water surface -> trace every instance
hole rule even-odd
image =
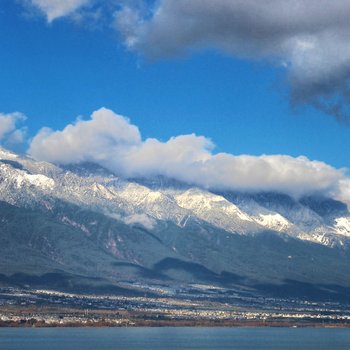
[[[3,327],[0,331],[0,350],[114,350],[195,350],[218,350],[222,349],[249,350],[350,350],[350,329],[323,329],[295,328],[94,328],[90,329],[76,328],[26,329],[17,328],[13,329]]]

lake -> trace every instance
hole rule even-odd
[[[350,350],[350,329],[325,329],[303,328],[89,328],[49,328],[43,329],[4,328],[0,330],[0,350],[115,350],[178,350],[190,350],[194,349],[203,350],[207,349],[214,350],[226,349],[249,350],[346,350]]]

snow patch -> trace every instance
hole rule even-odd
[[[14,159],[18,158],[18,155],[15,154],[11,152],[0,147],[0,159]]]
[[[62,221],[64,223],[79,229],[84,232],[87,236],[91,236],[91,232],[89,230],[85,225],[78,223],[73,220],[72,220],[66,216],[63,216]]]
[[[350,218],[346,217],[340,217],[335,219],[336,224],[334,226],[336,233],[346,236],[349,236],[350,238]]]
[[[270,229],[281,231],[287,230],[292,226],[290,222],[281,215],[277,213],[275,214],[260,214],[256,217],[254,219],[261,225]]]
[[[25,179],[35,186],[47,189],[53,189],[55,185],[55,181],[51,178],[48,177],[44,175],[39,175],[25,174]]]

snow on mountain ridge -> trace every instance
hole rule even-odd
[[[53,189],[55,185],[55,181],[52,179],[44,175],[37,175],[27,174],[25,173],[20,175],[16,178],[17,186],[20,187],[25,181],[29,182],[29,183],[41,188],[46,189],[52,190]]]
[[[233,233],[240,233],[251,232],[258,229],[252,218],[242,211],[235,205],[224,198],[224,197],[195,188],[175,195],[175,199],[178,205],[183,208],[191,211],[192,214],[209,223]]]
[[[151,181],[152,186],[143,185],[135,181],[128,181],[105,171],[96,166],[87,167],[76,165],[69,170],[46,162],[39,162],[29,157],[20,156],[0,148],[0,199],[9,203],[21,206],[41,205],[47,208],[52,207],[52,203],[48,205],[47,198],[57,199],[99,212],[132,225],[138,223],[151,230],[161,221],[170,221],[180,227],[186,228],[189,223],[195,221],[200,225],[203,222],[231,233],[248,234],[271,230],[293,236],[303,240],[307,240],[327,245],[342,245],[350,235],[350,216],[338,215],[332,224],[304,204],[280,196],[248,196],[236,201],[200,188],[182,186],[176,187],[176,182],[161,179],[162,185],[157,188],[157,180]],[[168,182],[173,185],[167,187]]]
[[[0,159],[14,159],[18,157],[18,155],[10,151],[5,149],[0,146]]]
[[[335,223],[334,228],[337,233],[345,236],[350,237],[350,217],[340,217],[335,219]]]
[[[292,225],[289,221],[279,214],[277,213],[275,214],[260,214],[254,218],[259,224],[265,227],[278,231],[282,232],[288,230]]]

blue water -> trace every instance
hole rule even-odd
[[[0,350],[120,350],[172,350],[176,349],[187,350],[199,349],[204,350],[234,349],[243,350],[350,350],[350,329],[263,328],[119,328],[83,329],[79,328],[27,329],[16,329],[2,328],[0,332]]]

